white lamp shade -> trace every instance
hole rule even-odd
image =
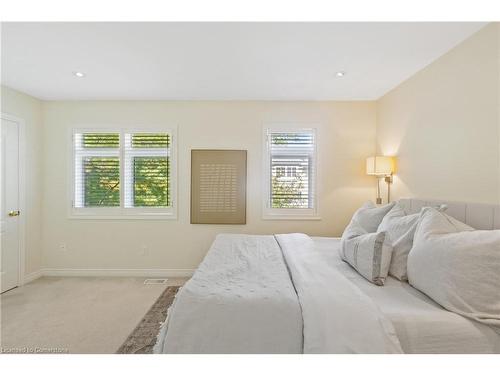
[[[393,157],[383,156],[373,156],[367,158],[366,163],[366,171],[367,175],[384,176],[389,175],[395,171],[395,161]]]

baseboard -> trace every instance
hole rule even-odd
[[[26,284],[31,282],[43,276],[43,270],[40,270],[36,271],[24,276],[23,284]]]
[[[58,269],[46,268],[41,271],[43,276],[77,277],[152,277],[156,278],[163,277],[167,278],[182,277],[190,277],[194,274],[194,269]]]

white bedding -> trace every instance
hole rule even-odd
[[[394,326],[404,353],[500,353],[500,333],[487,326],[446,310],[434,302],[428,297],[406,283],[389,276],[383,288],[376,286],[366,280],[347,264],[341,260],[338,251],[340,244],[340,239],[332,238],[314,238],[317,251],[330,255],[329,263],[335,271],[344,275],[373,301]]]
[[[313,240],[309,236],[302,234],[275,235],[286,259],[301,305],[304,327],[304,353],[403,353],[393,326],[368,296],[360,290],[339,272],[333,272],[329,262],[331,258],[331,252],[318,251]]]
[[[179,291],[169,313],[168,320],[159,335],[155,352],[172,353],[302,353],[302,320],[300,306],[280,249],[273,236],[222,235],[218,235],[207,255],[193,276]]]
[[[406,283],[389,277],[384,287],[375,286],[366,280],[341,259],[338,250],[340,239],[316,238],[312,241],[305,235],[250,236],[245,235],[219,235],[193,277],[179,292],[169,313],[168,321],[161,330],[154,352],[161,353],[434,353],[500,353],[500,335],[486,326],[445,310]]]

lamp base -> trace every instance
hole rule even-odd
[[[382,198],[378,197],[376,199],[376,204],[382,204]]]
[[[391,172],[391,174],[387,176],[386,175],[384,179],[387,184],[387,203],[390,203],[390,186],[393,182],[393,175]]]

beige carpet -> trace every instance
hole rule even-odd
[[[44,277],[22,287],[6,292],[0,296],[1,319],[0,324],[0,348],[4,351],[35,351],[81,353],[115,353],[145,315],[167,286],[184,284],[187,279],[170,279],[168,285],[144,285],[144,278],[74,278]]]

